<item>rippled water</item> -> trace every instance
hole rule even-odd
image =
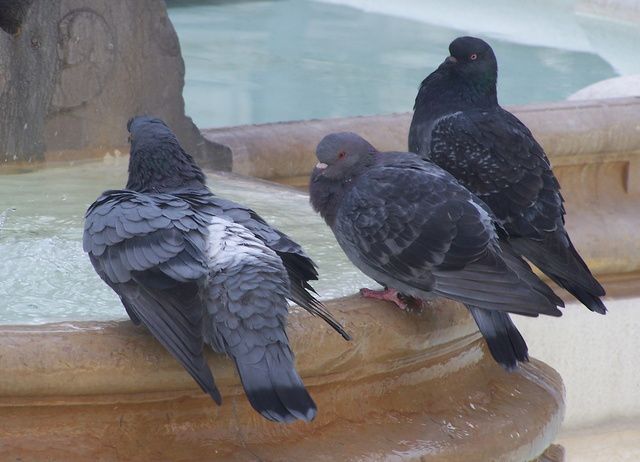
[[[454,0],[328,0],[324,2],[304,0],[224,1],[177,1],[169,1],[169,14],[179,36],[186,67],[185,99],[187,112],[200,127],[226,126],[292,120],[411,111],[419,82],[447,57],[450,40],[461,35],[478,35],[490,41],[497,54],[500,68],[498,94],[504,104],[559,100],[589,84],[621,74],[640,72],[640,60],[636,59],[640,28],[575,14],[576,2],[569,0],[542,0],[538,2]]]
[[[0,324],[23,323],[39,323],[69,320],[107,320],[127,317],[116,296],[96,275],[81,245],[83,218],[85,210],[103,190],[121,188],[125,182],[127,156],[105,162],[83,164],[71,167],[52,168],[14,175],[0,175],[0,313]],[[210,187],[219,195],[251,206],[267,220],[299,241],[320,266],[321,280],[315,285],[323,299],[354,293],[361,285],[372,284],[347,261],[324,222],[311,210],[306,194],[286,188],[248,180],[208,173]]]

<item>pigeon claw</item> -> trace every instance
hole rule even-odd
[[[393,289],[388,288],[384,290],[373,290],[365,288],[361,288],[360,291],[360,295],[364,298],[368,298],[388,301],[394,303],[399,309],[404,310],[408,310],[409,306],[405,301],[401,299],[397,291]]]

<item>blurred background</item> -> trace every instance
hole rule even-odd
[[[640,73],[640,27],[595,14],[589,3],[572,0],[513,1],[435,0],[282,0],[236,1],[214,0],[192,1],[168,0],[169,15],[179,37],[186,68],[185,102],[187,112],[201,128],[293,120],[403,112],[411,110],[419,83],[445,59],[451,39],[461,35],[476,35],[489,40],[497,55],[499,66],[499,99],[503,105],[561,100],[589,84],[616,76]]]

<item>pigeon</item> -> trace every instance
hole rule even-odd
[[[500,240],[499,235],[503,232],[488,207],[444,170],[412,153],[380,152],[356,133],[336,133],[325,136],[317,147],[316,154],[319,161],[311,174],[310,199],[312,205],[332,230],[339,245],[354,265],[393,294],[401,293],[422,300],[440,296],[461,302],[470,310],[496,361],[510,371],[529,358],[526,343],[509,317],[509,312],[535,317],[540,314],[560,316],[563,303],[531,270],[527,263],[514,253],[508,243]]]
[[[316,267],[300,246],[284,234],[268,225],[254,210],[216,196],[205,186],[205,176],[192,157],[182,149],[175,135],[162,120],[141,115],[129,121],[131,149],[126,189],[105,191],[88,209],[84,226],[83,247],[98,275],[119,297],[134,324],[142,324],[182,365],[199,385],[216,403],[221,404],[221,396],[204,355],[205,344],[233,359],[250,404],[265,418],[276,422],[310,421],[316,416],[316,406],[295,369],[294,359],[285,330],[289,299],[324,319],[347,339],[348,335],[313,295],[308,280],[317,279]]]
[[[414,112],[409,135],[409,150],[435,163],[450,173],[488,205],[506,231],[512,248],[576,298],[590,310],[602,314],[606,314],[606,308],[601,299],[605,292],[573,245],[565,227],[565,210],[559,184],[543,149],[526,126],[517,118],[498,104],[496,92],[497,62],[492,48],[483,40],[471,37],[459,37],[449,45],[450,54],[439,67],[422,82],[415,101]]]

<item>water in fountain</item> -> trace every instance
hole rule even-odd
[[[116,296],[96,275],[81,244],[84,211],[103,190],[121,188],[125,182],[127,157],[109,161],[85,163],[70,167],[49,168],[21,174],[0,176],[0,263],[0,324],[22,324],[72,320],[102,320],[124,318],[126,314]],[[315,285],[322,298],[332,298],[355,292],[360,286],[372,283],[350,264],[338,247],[330,231],[309,206],[307,197],[303,192],[263,182],[208,172],[209,185],[217,194],[252,207],[266,219],[301,243],[320,266],[321,280]]]

